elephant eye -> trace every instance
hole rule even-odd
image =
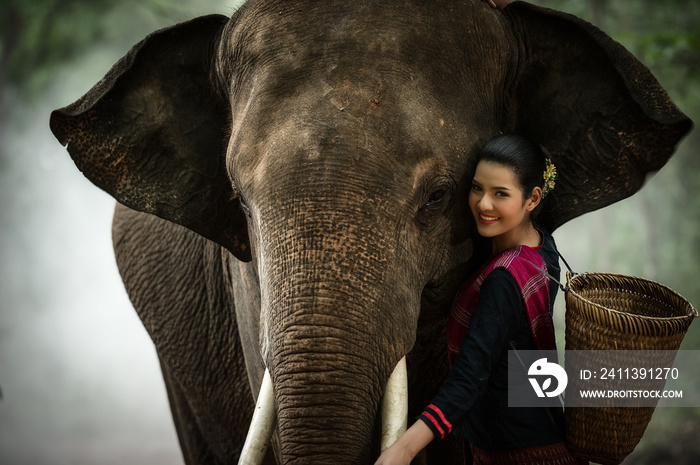
[[[434,224],[436,220],[440,217],[451,196],[455,189],[456,183],[449,175],[439,175],[429,180],[424,187],[422,201],[416,213],[416,220],[422,228],[427,228]]]
[[[241,196],[240,191],[236,190],[235,189],[233,196],[232,195],[232,200],[238,200],[238,203],[239,201],[241,207],[246,214],[250,214],[250,209],[246,201],[242,195]]]
[[[232,196],[232,200],[238,200],[244,212],[248,215],[250,214],[250,209],[247,203],[241,193],[237,183],[232,181],[232,189],[233,191]]]
[[[424,205],[428,206],[432,206],[439,203],[443,201],[446,195],[446,190],[444,189],[439,189],[435,191],[430,195],[430,196],[427,203]]]
[[[245,212],[247,214],[251,213],[250,212],[250,210],[245,200],[242,196],[240,196],[239,194],[238,199],[242,208]]]
[[[450,193],[450,189],[446,187],[440,187],[432,191],[423,205],[417,210],[416,220],[421,227],[426,228],[433,224],[437,217],[443,209],[444,204],[445,205]]]

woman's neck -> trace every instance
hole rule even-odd
[[[518,228],[514,228],[504,234],[494,237],[492,241],[493,249],[493,253],[498,253],[510,248],[520,245],[525,245],[534,248],[540,246],[542,238],[532,223],[529,221]]]

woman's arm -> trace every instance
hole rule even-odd
[[[418,420],[391,446],[385,450],[374,465],[409,465],[413,458],[435,438],[434,434],[423,421]]]
[[[389,448],[380,457],[374,465],[408,465],[415,456],[436,437],[441,439],[451,431],[451,422],[456,422],[465,412],[469,410],[480,393],[485,389],[493,360],[503,349],[510,339],[523,309],[519,291],[513,277],[506,270],[496,269],[482,284],[480,299],[471,321],[470,329],[463,341],[460,352],[450,373],[431,404],[415,423]]]
[[[524,328],[527,323],[525,310],[520,293],[514,278],[508,271],[502,268],[497,268],[484,280],[476,308],[471,318],[469,328],[461,343],[460,352],[456,358],[447,377],[443,382],[437,394],[421,415],[437,437],[443,438],[451,432],[453,428],[472,408],[474,404],[486,389],[493,367],[497,364],[517,330]]]

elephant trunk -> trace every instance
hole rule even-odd
[[[276,414],[273,390],[269,370],[266,369],[250,428],[239,460],[237,465],[258,465],[262,464],[276,424]],[[397,365],[387,383],[382,403],[382,427],[381,448],[382,452],[392,445],[406,430],[408,407],[407,370],[405,357],[403,357]]]
[[[268,333],[268,365],[272,377],[277,408],[279,441],[282,464],[315,463],[366,464],[376,457],[380,448],[378,431],[379,415],[386,382],[398,358],[405,354],[404,346],[390,342],[390,336],[368,314],[379,311],[346,295],[340,296],[318,291],[308,304],[307,298],[293,299],[269,320],[288,323]],[[406,412],[402,411],[402,420],[396,420],[396,415],[389,415],[392,433],[386,434],[389,441],[406,421]],[[407,402],[390,399],[388,403],[401,406]],[[405,369],[399,368],[399,377],[405,378]],[[400,395],[407,397],[404,386],[403,391]]]
[[[260,212],[254,229],[258,238],[256,253],[261,292],[260,337],[262,357],[271,374],[277,408],[280,455],[284,464],[317,463],[367,464],[380,452],[380,408],[387,381],[396,364],[413,346],[421,290],[412,263],[406,263],[409,247],[403,242],[404,228],[396,228],[397,214],[388,194],[376,198],[350,188],[328,190],[327,184],[300,185],[295,201],[285,200]]]
[[[304,352],[289,352],[282,356],[272,358],[278,360],[271,369],[274,374],[275,397],[277,404],[278,427],[282,459],[284,464],[319,463],[365,464],[370,462],[370,455],[377,445],[372,442],[381,395],[378,383],[379,376],[368,361],[361,356],[333,346],[339,343],[332,337],[320,335],[319,340],[306,340],[297,342]]]

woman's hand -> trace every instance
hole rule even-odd
[[[482,0],[482,1],[487,3],[493,8],[501,10],[505,8],[510,2],[510,0]]]
[[[408,452],[406,447],[402,447],[397,440],[397,442],[383,452],[379,458],[375,463],[375,465],[409,465],[414,457]]]
[[[433,440],[435,436],[428,426],[423,421],[418,420],[391,446],[383,452],[374,465],[409,465],[415,456]]]

